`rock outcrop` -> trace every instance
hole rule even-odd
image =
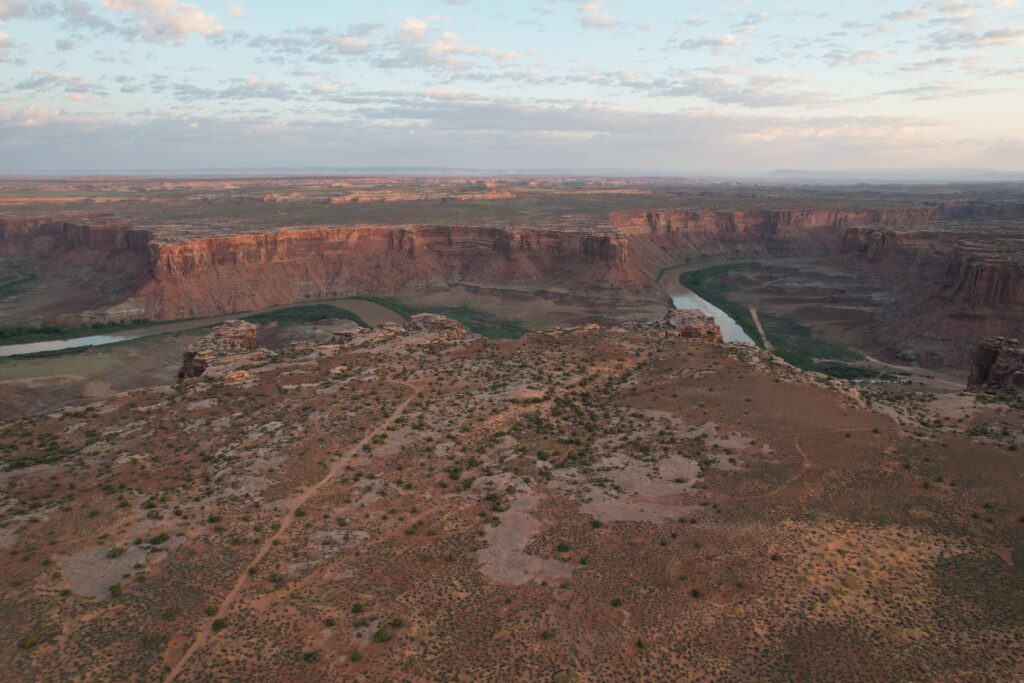
[[[666,336],[672,336],[714,342],[722,342],[723,338],[720,328],[712,316],[701,311],[689,309],[676,310],[674,309],[667,312],[662,321],[662,327]]]
[[[210,334],[190,345],[184,354],[182,365],[178,374],[179,380],[190,379],[203,376],[215,365],[227,365],[224,361],[229,357],[235,360],[257,350],[256,325],[241,320],[230,320],[212,330]],[[242,378],[237,368],[233,366],[223,368],[223,372],[217,373],[218,377],[231,377],[234,381]]]
[[[1003,390],[1024,391],[1024,344],[1016,339],[1008,339],[1000,337],[989,337],[978,344],[968,383],[969,388],[998,391]]]
[[[414,331],[420,331],[442,333],[449,339],[465,338],[469,334],[467,329],[459,322],[442,315],[427,313],[414,314],[405,325],[406,329]]]

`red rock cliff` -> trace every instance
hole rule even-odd
[[[602,234],[538,228],[417,226],[401,227],[363,226],[347,228],[284,229],[272,232],[219,237],[158,246],[154,253],[154,278],[136,295],[137,308],[151,318],[168,319],[258,308],[310,299],[340,296],[386,294],[445,286],[450,282],[540,286],[560,284],[595,288],[649,288],[653,286],[629,265],[628,241],[610,231]]]

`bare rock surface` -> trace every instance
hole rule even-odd
[[[714,342],[723,342],[723,337],[719,327],[712,316],[698,310],[685,309],[679,310],[674,309],[667,312],[663,319],[662,324],[667,336],[676,336]]]
[[[178,379],[188,379],[201,376],[214,364],[225,357],[257,350],[256,332],[257,328],[255,324],[239,320],[230,320],[212,330],[211,334],[190,345],[184,354],[181,368],[178,374]],[[235,368],[230,368],[225,373],[232,373]]]
[[[980,343],[976,351],[968,383],[968,387],[986,389],[1024,391],[1024,345],[1016,339],[1008,339],[1000,337],[988,337]]]

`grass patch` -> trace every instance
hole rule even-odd
[[[528,327],[519,320],[501,318],[495,315],[466,306],[452,307],[415,307],[392,297],[358,297],[386,307],[407,319],[418,313],[431,313],[445,316],[461,323],[472,332],[493,339],[518,339],[528,331]]]
[[[140,319],[125,323],[99,322],[89,325],[73,326],[51,325],[27,326],[0,326],[0,345],[28,343],[58,339],[65,339],[95,335],[135,329],[156,324],[148,320]]]
[[[359,316],[349,310],[328,304],[308,304],[268,311],[245,317],[244,319],[257,324],[263,324],[274,322],[285,324],[292,323],[310,323],[328,319],[350,320],[362,327],[368,327],[365,321]]]
[[[411,308],[397,298],[389,297],[361,296],[356,298],[372,302],[385,307],[393,311],[404,318],[408,319],[416,313],[424,312],[418,309]]]
[[[792,365],[803,369],[821,372],[833,377],[844,379],[859,379],[877,377],[877,371],[849,364],[863,359],[860,354],[841,344],[823,337],[809,327],[790,317],[763,313],[760,317],[765,334],[772,343],[774,352]],[[753,265],[749,263],[719,265],[696,271],[681,274],[680,282],[709,302],[721,309],[736,321],[750,337],[763,346],[763,341],[757,330],[747,306],[734,300],[729,295],[738,290],[726,281],[729,271]]]

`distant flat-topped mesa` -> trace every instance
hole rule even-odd
[[[999,337],[991,337],[982,341],[978,346],[974,359],[968,384],[971,388],[989,390],[1008,390],[1024,392],[1024,344],[1016,339],[1007,339]]]

